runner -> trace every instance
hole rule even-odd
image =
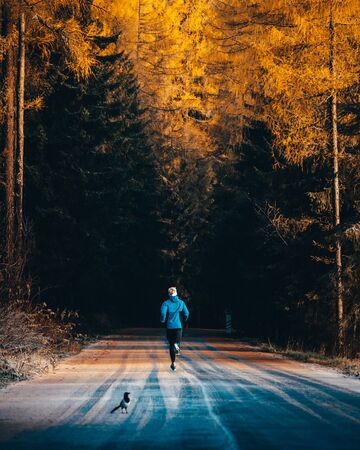
[[[189,316],[189,312],[184,302],[178,296],[176,287],[171,287],[168,289],[169,299],[163,302],[160,313],[162,323],[166,322],[167,330],[167,339],[169,343],[169,347],[171,362],[170,368],[174,371],[176,370],[176,355],[180,353],[180,345],[182,337],[182,320],[187,321]]]

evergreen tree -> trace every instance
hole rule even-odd
[[[134,306],[129,300],[141,283],[146,284],[150,297],[154,284],[157,262],[152,239],[156,234],[156,221],[153,213],[156,182],[151,147],[144,131],[144,123],[137,96],[138,88],[132,65],[124,53],[112,53],[108,50],[111,40],[99,37],[94,40],[102,49],[103,56],[99,56],[93,76],[84,81],[79,81],[66,70],[55,70],[52,79],[52,92],[47,99],[46,107],[36,119],[37,125],[32,134],[27,165],[28,190],[26,203],[35,234],[35,255],[33,259],[33,270],[39,274],[40,284],[51,288],[47,296],[74,306],[86,305],[89,310],[106,310],[106,301],[111,298],[115,309],[120,310],[127,303]],[[142,297],[145,304],[150,300]]]
[[[3,148],[4,168],[0,175],[4,180],[4,198],[0,200],[4,205],[4,219],[0,224],[5,230],[1,235],[4,251],[0,252],[1,272],[0,277],[4,279],[1,288],[3,298],[12,299],[23,295],[26,282],[22,279],[24,266],[26,262],[26,250],[24,230],[23,200],[24,182],[24,114],[25,106],[29,109],[41,103],[40,97],[31,102],[25,84],[25,73],[29,79],[26,86],[43,86],[45,77],[35,77],[31,63],[25,71],[26,61],[30,59],[27,54],[30,47],[38,49],[38,62],[41,61],[42,76],[49,62],[49,58],[54,51],[62,51],[66,57],[64,61],[68,69],[80,78],[88,76],[94,63],[94,57],[89,36],[94,30],[94,22],[89,21],[91,10],[90,3],[81,1],[55,0],[34,3],[11,0],[0,0],[0,7],[0,62],[4,63],[0,68],[0,91],[4,100],[0,103],[0,142]]]

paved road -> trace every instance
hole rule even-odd
[[[188,449],[305,450],[316,449],[351,450],[360,448],[360,381],[315,366],[302,364],[262,352],[246,344],[223,338],[218,332],[191,331],[185,339],[177,373],[170,372],[166,345],[161,330],[127,330],[121,335],[109,336],[88,347],[79,354],[63,361],[54,373],[48,374],[31,381],[14,384],[0,391],[0,446],[2,450],[119,449]],[[130,391],[133,398],[128,415],[110,412],[119,402],[124,391]]]

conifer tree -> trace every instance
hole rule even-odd
[[[263,71],[264,94],[267,99],[267,105],[264,109],[266,120],[275,136],[275,144],[283,153],[288,162],[298,164],[309,158],[315,158],[329,167],[332,159],[333,196],[332,205],[334,226],[337,231],[340,224],[339,152],[343,155],[346,147],[351,146],[351,141],[342,140],[343,148],[339,150],[338,121],[337,107],[340,93],[351,87],[357,78],[354,46],[359,38],[357,31],[358,25],[356,17],[359,6],[358,2],[349,1],[342,3],[318,1],[311,2],[305,0],[301,2],[287,2],[286,7],[280,0],[276,6],[284,8],[284,18],[282,24],[269,27],[263,41],[257,45],[260,61]],[[341,244],[340,238],[336,235],[333,253],[336,267],[338,334],[338,348],[344,353],[344,310]],[[326,190],[321,193],[319,187],[319,192],[311,195],[325,198]]]
[[[75,2],[54,0],[49,2],[33,2],[13,0],[2,0],[0,4],[0,14],[2,25],[0,60],[5,59],[1,90],[4,94],[4,102],[1,106],[1,141],[5,166],[4,176],[5,194],[5,220],[3,238],[5,250],[2,256],[2,266],[6,279],[4,296],[10,298],[16,295],[16,290],[20,289],[23,266],[26,258],[23,247],[24,232],[23,225],[24,153],[25,68],[27,40],[40,50],[42,64],[46,67],[49,57],[56,47],[64,50],[68,67],[79,76],[87,76],[94,61],[90,51],[88,33],[90,32],[84,20],[89,14],[89,5],[81,1]],[[29,26],[25,34],[25,23]]]
[[[61,63],[61,58],[56,61],[57,70],[52,73],[52,93],[47,97],[46,107],[40,115],[40,122],[31,140],[31,156],[27,178],[30,185],[27,196],[28,212],[32,220],[36,239],[36,256],[33,261],[35,271],[38,266],[41,284],[58,287],[52,294],[55,298],[60,298],[66,294],[69,302],[75,307],[86,301],[90,310],[99,310],[99,298],[105,300],[115,295],[124,296],[137,286],[141,277],[149,286],[157,280],[152,277],[156,258],[149,235],[156,236],[156,223],[152,213],[156,180],[154,174],[151,149],[144,131],[144,124],[137,97],[138,89],[132,66],[125,53],[111,53],[111,39],[94,36],[94,43],[102,48],[93,76],[83,81],[77,80]],[[100,307],[107,309],[103,302]]]
[[[148,119],[148,129],[155,147],[158,175],[163,184],[162,193],[164,200],[160,213],[163,226],[163,240],[162,253],[164,257],[164,266],[168,268],[165,275],[184,285],[191,277],[185,274],[190,270],[191,252],[197,253],[197,244],[200,240],[199,231],[203,230],[208,217],[213,185],[215,181],[213,150],[208,130],[211,117],[207,114],[210,109],[211,87],[206,81],[204,56],[207,52],[204,28],[207,19],[206,12],[210,10],[210,5],[203,0],[190,1],[178,0],[171,2],[160,0],[142,0],[129,3],[126,8],[120,8],[119,2],[99,2],[101,6],[109,9],[124,25],[124,39],[133,45],[132,57],[140,85],[141,101]],[[132,17],[136,26],[130,29],[126,23]]]

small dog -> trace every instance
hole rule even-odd
[[[127,415],[128,411],[127,410],[131,401],[129,395],[130,397],[130,393],[129,392],[125,392],[123,398],[118,406],[114,408],[111,412],[112,413],[116,411],[116,410],[120,408],[122,413],[124,413],[124,409]]]

